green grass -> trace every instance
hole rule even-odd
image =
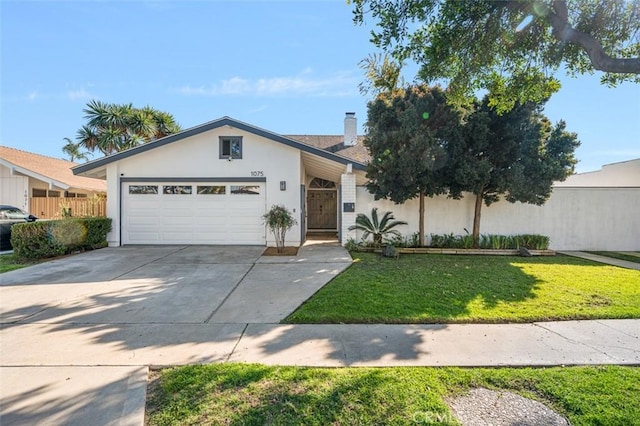
[[[403,255],[398,259],[386,259],[371,253],[353,253],[355,263],[314,295],[284,321],[290,323],[495,323],[553,320],[619,318],[640,318],[640,272],[565,256],[527,258],[502,256]]]
[[[636,263],[640,263],[640,255],[634,255],[617,252],[595,251],[587,251],[590,253],[598,255],[617,259]]]
[[[410,367],[398,368],[351,368],[331,369],[232,364],[214,364],[180,367],[161,371],[149,388],[147,411],[148,425],[329,425],[404,425],[427,424],[424,419],[429,418],[442,425],[457,424],[445,402],[445,398],[466,393],[469,388],[480,387],[512,391],[540,401],[568,418],[573,425],[640,425],[640,368],[612,366],[604,367],[559,367],[543,369],[524,368],[476,369]]]
[[[21,268],[25,267],[30,265],[27,263],[22,263],[16,260],[13,254],[7,254],[5,255],[0,255],[0,273],[2,273]]]

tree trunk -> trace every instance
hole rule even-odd
[[[425,231],[424,227],[425,205],[425,200],[424,191],[421,190],[419,197],[419,245],[424,248],[425,244]]]
[[[483,200],[482,193],[476,195],[474,214],[474,218],[472,235],[474,242],[474,246],[479,247],[480,224],[481,216],[481,211]]]

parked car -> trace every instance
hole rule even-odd
[[[12,249],[10,238],[11,238],[11,228],[15,223],[33,222],[38,218],[29,214],[16,207],[5,205],[0,205],[0,250],[8,250]]]

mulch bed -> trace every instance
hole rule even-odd
[[[282,252],[277,252],[277,248],[275,247],[267,247],[265,251],[263,252],[263,256],[296,256],[299,248],[297,247],[284,247]]]

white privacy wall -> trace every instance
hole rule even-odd
[[[609,250],[640,251],[640,188],[576,188],[556,187],[550,199],[542,206],[501,201],[490,206],[483,205],[480,232],[484,234],[541,234],[551,237],[550,248],[557,250]],[[425,234],[465,234],[464,227],[471,232],[473,224],[474,197],[470,194],[460,200],[452,200],[445,197],[425,198]],[[398,227],[399,231],[408,236],[418,231],[419,204],[417,198],[401,205],[385,200],[375,200],[364,187],[357,187],[356,213],[370,214],[372,207],[378,207],[380,211],[392,211],[396,219],[407,221],[410,225]]]

